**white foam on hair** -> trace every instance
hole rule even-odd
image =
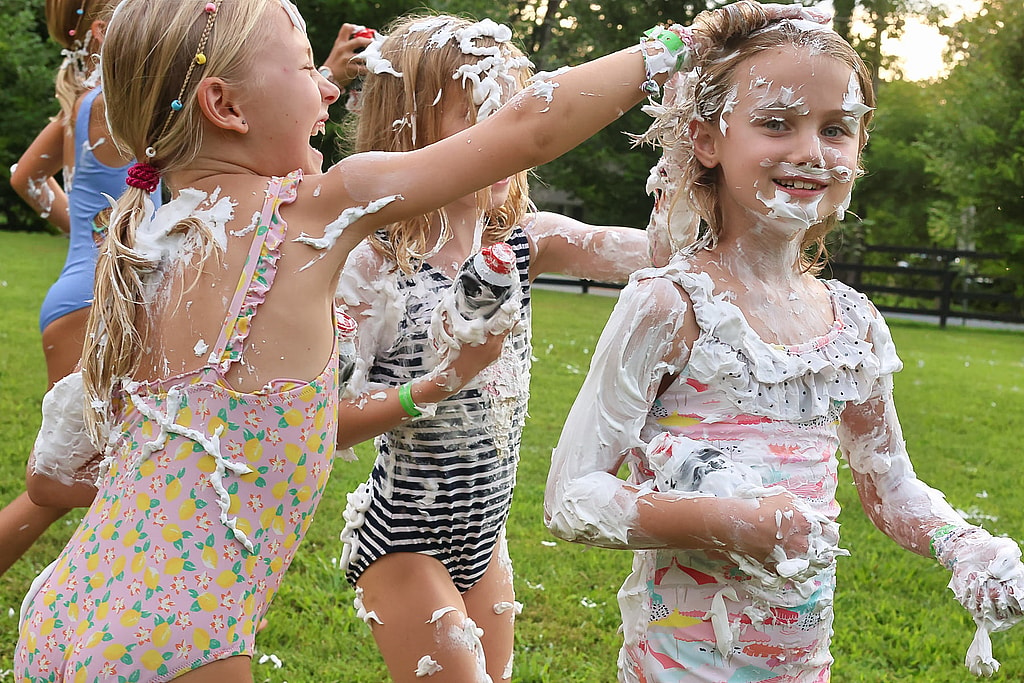
[[[383,57],[381,52],[381,48],[386,38],[384,35],[377,32],[371,42],[363,51],[361,55],[362,56],[368,72],[376,75],[389,74],[398,78],[403,78],[403,73],[396,70],[389,60]]]
[[[453,37],[464,54],[480,58],[475,63],[461,65],[452,77],[462,81],[463,87],[470,86],[474,104],[477,108],[477,121],[483,120],[500,108],[506,93],[517,88],[515,71],[532,67],[530,60],[524,56],[506,56],[502,46],[509,44],[512,38],[512,29],[487,18],[469,26],[456,30]],[[484,37],[491,37],[497,44],[490,46],[478,45],[476,40]]]
[[[732,113],[736,105],[739,101],[738,96],[738,85],[733,85],[728,94],[723,104],[719,118],[720,131],[723,137],[727,134],[728,124],[725,115]]]

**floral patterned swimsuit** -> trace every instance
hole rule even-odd
[[[117,399],[120,421],[106,461],[111,463],[94,502],[66,548],[40,579],[38,589],[27,598],[13,667],[18,681],[166,681],[216,660],[252,654],[256,627],[269,605],[309,525],[327,481],[335,449],[338,390],[337,347],[323,372],[309,383],[278,380],[257,394],[233,391],[224,377],[232,364],[240,358],[254,313],[271,287],[287,225],[279,216],[280,205],[294,201],[301,172],[271,180],[255,239],[218,341],[205,368],[165,380],[125,383]]]

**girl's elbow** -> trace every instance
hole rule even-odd
[[[26,481],[27,494],[34,504],[42,507],[59,508],[63,509],[90,506],[97,490],[88,484],[78,483],[67,485],[44,475],[32,473],[27,476]]]

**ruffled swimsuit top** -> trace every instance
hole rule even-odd
[[[796,346],[767,343],[751,328],[742,312],[725,294],[716,293],[709,274],[689,270],[689,262],[681,260],[648,273],[674,281],[689,295],[700,332],[678,377],[656,401],[640,434],[644,442],[665,431],[706,442],[759,471],[766,485],[780,484],[818,504],[820,511],[833,516],[839,512],[834,500],[838,418],[847,402],[861,403],[887,390],[890,375],[902,367],[886,323],[865,296],[836,280],[823,281],[831,296],[834,321],[827,333]]]

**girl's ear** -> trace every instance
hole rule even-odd
[[[248,132],[249,128],[244,118],[239,102],[237,90],[233,88],[220,78],[210,77],[202,79],[197,88],[196,99],[201,110],[208,121],[215,126],[219,128],[244,134]]]
[[[717,131],[707,121],[691,121],[690,126],[690,135],[693,145],[694,154],[700,163],[707,168],[714,168],[719,165],[717,150],[718,139],[716,135]]]

